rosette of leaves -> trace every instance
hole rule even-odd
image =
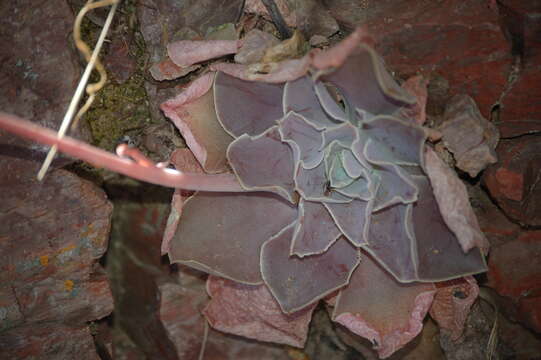
[[[182,109],[182,116],[191,118],[191,124],[180,128],[192,127],[192,138],[199,128],[211,129],[213,141],[206,144],[205,160],[212,159],[212,164],[206,163],[208,172],[231,168],[245,192],[198,192],[184,204],[180,224],[169,248],[171,260],[235,282],[252,285],[265,284],[285,313],[295,312],[348,285],[353,272],[363,270],[359,263],[368,256],[400,283],[432,283],[486,271],[484,257],[477,248],[465,253],[453,233],[444,222],[424,168],[425,131],[413,121],[399,116],[400,109],[415,104],[415,99],[402,89],[386,70],[379,56],[367,45],[359,45],[339,67],[311,72],[287,83],[269,83],[243,80],[218,71],[214,76],[211,89],[197,101]],[[174,119],[174,111],[166,105],[162,107],[167,115]],[[197,141],[188,137],[187,142],[197,145]]]

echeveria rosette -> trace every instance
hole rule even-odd
[[[368,268],[389,278],[389,284],[410,283],[402,286],[409,295],[417,315],[424,317],[432,298],[432,283],[486,271],[484,259],[478,248],[464,254],[455,236],[444,223],[424,169],[425,132],[420,126],[397,115],[400,109],[416,102],[393,80],[374,51],[366,45],[358,45],[338,68],[321,69],[281,84],[245,81],[220,72],[216,73],[212,89],[216,116],[226,135],[233,138],[224,155],[246,193],[198,193],[185,204],[181,221],[169,252],[172,261],[189,265],[214,275],[249,285],[265,284],[285,313],[298,311],[340,289],[335,315],[336,322],[352,322],[346,313],[361,313],[362,302],[354,303],[358,285],[366,275],[358,274]],[[375,265],[358,265],[364,259],[373,259]],[[385,340],[379,335],[374,337],[394,344],[396,337]],[[388,346],[380,355],[389,353]],[[367,331],[357,332],[366,337]]]

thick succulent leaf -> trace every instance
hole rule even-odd
[[[363,122],[360,132],[364,136],[370,138],[370,142],[368,146],[365,150],[367,158],[374,163],[386,163],[412,165],[418,165],[423,166],[424,162],[424,156],[423,152],[426,139],[426,135],[423,129],[413,123],[389,116],[379,116],[369,121]]]
[[[326,85],[321,81],[316,81],[314,84],[314,90],[317,97],[320,103],[322,108],[326,113],[329,116],[333,119],[340,122],[347,122],[348,119],[344,110],[342,106],[335,101],[328,89]]]
[[[486,271],[486,264],[478,248],[473,250],[466,254],[463,253],[454,235],[448,228],[444,222],[439,211],[428,180],[425,176],[411,176],[413,181],[419,190],[419,197],[417,202],[408,205],[398,204],[373,213],[371,219],[369,231],[368,245],[363,248],[375,257],[374,258],[400,282],[409,282],[413,281],[432,282],[447,280]]]
[[[377,183],[373,182],[379,178],[366,176],[360,176],[349,184],[343,187],[334,189],[337,192],[341,194],[351,198],[358,199],[366,201],[374,199],[377,187]]]
[[[171,209],[164,232],[161,248],[161,255],[168,254],[171,241],[176,233],[182,212],[184,203],[189,197],[193,195],[193,192],[180,189],[175,189],[171,203]],[[181,148],[173,151],[170,157],[170,161],[176,169],[183,172],[198,173],[205,173],[203,169],[189,148]]]
[[[295,162],[293,150],[287,143],[281,141],[280,134],[277,125],[258,136],[252,137],[245,134],[234,140],[230,145],[227,151],[227,157],[231,166],[243,187],[248,190],[258,190],[271,191],[280,194],[292,202],[294,201],[294,192],[295,185],[293,176],[295,172]]]
[[[330,189],[330,184],[327,178],[325,163],[321,162],[319,165],[312,169],[305,169],[302,165],[297,168],[295,179],[295,188],[304,199],[312,201],[320,201],[340,203],[346,203],[352,200],[348,197]]]
[[[352,52],[342,65],[333,72],[322,76],[321,80],[330,82],[337,87],[352,111],[356,108],[364,110],[371,114],[379,114],[383,115],[392,114],[400,107],[415,103],[415,98],[410,95],[400,87],[387,71],[378,55],[368,46],[361,44],[358,50]]]
[[[215,108],[217,116],[222,126],[231,136],[236,137],[246,134],[253,136],[259,135],[276,124],[283,117],[282,108],[282,98],[283,86],[279,85],[241,80],[221,72],[217,72],[214,83],[214,90]]]
[[[319,130],[322,130],[337,125],[338,122],[327,116],[314,91],[314,81],[308,76],[304,76],[296,80],[288,82],[284,87],[283,100],[283,110],[286,115],[289,111],[293,111],[301,115],[315,127]]]
[[[294,230],[293,238],[291,244],[290,254],[302,257],[309,255],[319,254],[324,252],[337,240],[341,233],[335,222],[325,207],[321,203],[308,201],[301,199],[299,206],[298,218]]]
[[[305,169],[302,165],[298,167],[297,172],[295,177],[296,189],[304,199],[316,201],[326,195],[328,191],[328,185],[324,161],[314,168],[310,169]]]
[[[466,252],[476,247],[480,248],[484,253],[488,253],[489,243],[480,228],[475,214],[472,209],[466,187],[462,181],[457,177],[456,173],[445,164],[431,148],[427,147],[425,155],[426,167],[426,172],[430,180],[439,209],[445,222],[457,237],[464,252]]]
[[[411,205],[398,204],[380,211],[372,213],[368,234],[368,245],[362,247],[368,252],[391,274],[400,282],[409,282],[417,280],[415,250],[415,239],[413,234],[409,229],[407,222],[411,221]]]
[[[310,169],[316,167],[323,159],[323,151],[320,150],[323,146],[323,136],[321,131],[317,129],[308,121],[302,116],[293,112],[288,112],[284,118],[279,122],[279,130],[283,141],[290,143],[293,149],[299,150],[299,159],[305,168]]]
[[[190,66],[196,63],[237,52],[241,44],[241,41],[237,40],[184,40],[168,43],[167,48],[168,54],[171,59],[177,66],[184,67]]]
[[[328,202],[323,203],[336,223],[339,229],[352,244],[357,247],[367,244],[371,213],[372,213],[372,202],[355,199],[349,203],[343,204],[330,203]]]
[[[261,250],[261,273],[265,282],[285,313],[290,313],[306,307],[347,284],[352,272],[359,263],[359,252],[344,238],[339,238],[325,253],[300,258],[290,255],[290,248],[294,230],[293,224],[265,242]]]
[[[179,227],[170,245],[169,257],[172,263],[180,263],[222,277],[248,284],[260,284],[262,280],[259,270],[260,262],[259,256],[262,244],[286,226],[297,219],[297,208],[280,197],[273,194],[264,192],[244,193],[221,193],[199,192],[187,201],[184,205]]]
[[[421,332],[423,325],[423,320],[432,302],[435,290],[433,285],[420,283],[403,284],[399,283],[375,262],[369,255],[362,257],[362,261],[352,276],[349,285],[339,293],[333,315],[333,320],[347,327],[350,331],[371,341],[381,359],[389,356],[413,339]]]
[[[346,171],[343,162],[344,153],[348,150],[341,150],[333,157],[331,161],[331,165],[328,171],[328,175],[331,187],[336,188],[342,188],[347,186],[351,184],[355,179],[350,177]]]
[[[364,168],[368,168],[368,169],[372,168],[365,155],[364,151],[367,144],[367,138],[363,136],[358,136],[352,143],[350,148],[352,153],[356,159]]]
[[[207,291],[211,298],[203,313],[213,328],[225,332],[261,341],[265,341],[299,347],[303,347],[307,337],[309,325],[315,304],[292,314],[284,314],[268,289],[265,285],[249,285],[237,283],[229,280],[209,275],[207,282]]]
[[[172,120],[183,136],[188,146],[205,170],[210,173],[222,172],[227,170],[226,150],[228,146],[233,139],[225,132],[218,122],[214,108],[214,94],[210,90],[215,74],[209,73],[191,83],[183,92],[174,98],[167,101],[160,106],[166,116]]]
[[[342,187],[350,183],[354,180],[349,177],[344,168],[341,160],[342,152],[347,150],[347,147],[343,146],[342,144],[335,140],[330,145],[325,148],[324,153],[324,157],[325,171],[327,175],[328,180],[331,187]]]
[[[441,281],[479,273],[487,271],[485,260],[479,249],[475,248],[466,253],[464,253],[456,237],[446,224],[440,212],[427,176],[411,176],[419,189],[419,200],[413,205],[412,222],[417,244],[417,250],[418,278],[424,281]]]
[[[377,178],[379,181],[375,197],[374,211],[378,211],[382,209],[399,203],[406,204],[414,202],[418,199],[418,191],[417,187],[408,174],[399,166],[395,165],[380,164],[374,167],[372,176]]]
[[[351,178],[357,178],[365,174],[365,168],[353,154],[351,151],[343,152],[343,163],[344,169]]]
[[[339,125],[332,128],[328,129],[323,133],[324,139],[324,146],[325,148],[329,146],[333,143],[338,143],[342,146],[346,148],[350,148],[352,144],[358,137],[357,130],[354,126],[349,123],[344,123]]]

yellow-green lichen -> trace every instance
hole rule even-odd
[[[91,132],[93,145],[112,152],[118,143],[124,140],[125,135],[134,136],[151,123],[148,99],[144,86],[144,74],[146,62],[144,42],[141,35],[137,31],[133,20],[135,16],[135,7],[132,0],[123,1],[117,13],[118,17],[115,25],[108,37],[123,36],[133,40],[128,42],[130,57],[134,59],[136,64],[134,73],[124,82],[119,84],[112,80],[110,73],[106,84],[96,95],[94,102],[83,118],[89,126]],[[101,28],[90,21],[86,20],[82,24],[82,30],[83,38],[90,44],[94,43]],[[93,74],[90,81],[96,81],[97,76]],[[104,55],[99,56],[103,61]]]

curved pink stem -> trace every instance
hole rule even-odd
[[[234,174],[221,174],[211,175],[205,174],[185,173],[172,169],[159,167],[136,151],[125,151],[125,147],[120,147],[127,155],[135,157],[135,161],[118,156],[70,137],[58,138],[57,133],[48,129],[13,115],[0,112],[0,127],[16,135],[50,146],[56,145],[60,151],[85,161],[97,167],[102,167],[143,181],[168,187],[197,191],[241,192],[245,191],[238,182]]]

